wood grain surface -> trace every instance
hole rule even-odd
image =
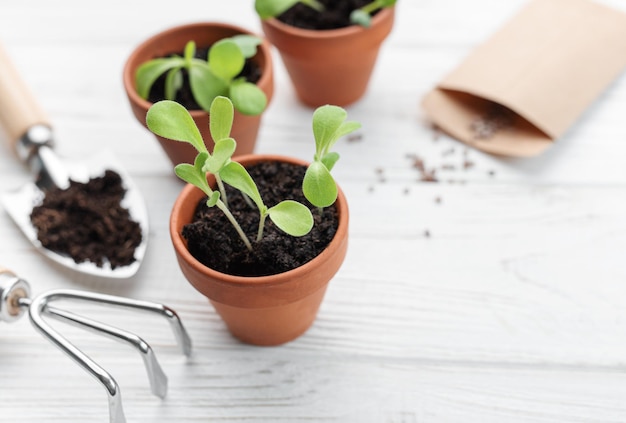
[[[351,212],[350,245],[346,261],[330,285],[316,323],[304,336],[282,347],[262,348],[244,345],[232,338],[205,298],[185,281],[177,266],[168,234],[169,211],[181,186],[154,137],[134,120],[121,85],[122,66],[133,47],[154,33],[177,24],[200,21],[226,21],[260,32],[252,1],[145,0],[100,2],[25,0],[0,4],[0,41],[54,125],[59,156],[78,160],[105,148],[114,152],[142,191],[150,213],[150,239],[144,263],[135,278],[113,282],[73,273],[46,259],[31,246],[5,212],[0,212],[0,264],[29,281],[35,294],[56,288],[73,288],[162,302],[178,311],[194,342],[194,355],[188,360],[181,355],[164,319],[89,305],[72,305],[72,310],[138,333],[152,345],[170,381],[165,401],[152,396],[139,354],[124,345],[55,322],[51,323],[118,379],[128,422],[373,422],[396,423],[451,422],[626,422],[626,166],[626,77],[620,77],[555,145],[538,158],[514,159],[491,156],[469,148],[431,128],[419,106],[423,94],[525,4],[523,0],[400,0],[396,25],[382,52],[367,95],[348,109],[350,118],[364,123],[358,136],[337,143],[342,158],[334,174],[347,195]],[[26,318],[11,324],[0,322],[0,423],[80,423],[109,421],[105,392],[92,378],[35,332]],[[289,155],[305,159],[312,157],[311,110],[299,104],[276,51],[276,93],[263,121],[256,151]],[[0,147],[0,193],[16,189],[33,178],[4,141]],[[421,157],[427,170],[436,170],[437,182],[425,182],[413,161]],[[626,12],[623,0],[603,1]]]

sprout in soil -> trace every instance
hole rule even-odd
[[[193,165],[185,163],[176,166],[175,171],[178,177],[202,190],[207,196],[207,207],[218,207],[225,215],[234,227],[248,249],[252,251],[252,244],[230,211],[224,187],[225,183],[240,191],[259,211],[259,223],[256,240],[262,239],[266,217],[269,217],[279,229],[292,236],[302,236],[308,234],[313,225],[313,217],[308,207],[294,200],[284,200],[272,207],[267,207],[264,203],[253,179],[242,165],[231,159],[236,147],[236,142],[230,135],[233,119],[233,104],[227,97],[217,96],[210,106],[210,133],[215,142],[213,152],[209,152],[204,143],[197,127],[189,113],[183,106],[173,101],[165,100],[155,103],[149,110],[146,117],[147,126],[152,132],[168,139],[190,143],[198,152]],[[339,107],[326,105],[316,109],[313,118],[313,128],[316,145],[316,151],[314,160],[306,171],[303,183],[303,191],[307,199],[318,208],[327,207],[335,202],[337,195],[337,186],[329,171],[339,158],[339,154],[329,151],[338,138],[360,127],[358,123],[345,121],[347,114],[345,110]],[[211,189],[207,180],[207,174],[214,174],[218,190]]]
[[[361,127],[360,123],[353,121],[346,121],[347,113],[343,108],[331,105],[325,105],[316,109],[313,115],[312,123],[316,149],[313,162],[308,167],[304,177],[303,186],[303,193],[310,203],[319,208],[328,207],[334,203],[338,194],[336,183],[330,172],[339,158],[339,154],[330,150],[339,138],[352,132]]]
[[[184,81],[183,72],[187,74],[192,94],[195,100],[205,111],[209,111],[214,98],[218,96],[224,96],[230,98],[236,109],[244,115],[257,115],[264,111],[267,104],[267,99],[263,91],[254,84],[246,81],[245,77],[238,77],[244,67],[246,59],[254,56],[261,39],[254,36],[242,34],[220,40],[212,45],[207,54],[207,60],[196,58],[196,46],[194,41],[189,41],[185,46],[183,57],[175,55],[153,59],[142,64],[137,70],[135,80],[138,94],[146,100],[153,85],[160,76],[165,74],[165,100],[174,100]]]
[[[320,12],[324,10],[324,5],[317,0],[255,0],[255,10],[261,19],[266,19],[278,16],[298,3],[304,4]],[[364,6],[351,12],[350,16],[350,20],[353,24],[360,25],[367,28],[371,25],[371,14],[376,11],[383,8],[391,7],[395,4],[397,0],[374,0]]]
[[[255,9],[260,18],[265,19],[278,16],[298,3],[301,3],[310,7],[318,11],[324,10],[324,5],[316,0],[255,0]]]
[[[371,26],[371,14],[376,11],[383,8],[391,7],[396,4],[396,0],[375,0],[360,8],[355,10],[351,13],[350,18],[351,22],[357,25],[360,25],[367,28]]]

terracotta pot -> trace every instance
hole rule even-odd
[[[195,40],[197,47],[207,47],[224,38],[239,34],[256,35],[243,28],[227,24],[207,22],[178,26],[159,33],[151,37],[138,46],[131,54],[125,64],[123,72],[123,79],[125,90],[135,116],[142,125],[146,126],[145,119],[146,114],[152,103],[141,98],[137,93],[135,87],[135,74],[138,67],[145,62],[154,58],[162,57],[175,52],[182,52],[187,42],[191,40]],[[262,114],[257,116],[248,116],[235,111],[233,127],[231,134],[237,141],[237,147],[236,154],[248,154],[254,151]],[[251,59],[262,69],[262,75],[257,85],[266,95],[269,103],[274,92],[273,67],[269,44],[265,41],[258,47],[257,54]],[[158,141],[174,165],[184,162],[192,164],[197,152],[191,145],[170,140],[157,136]],[[212,151],[213,141],[209,133],[209,114],[203,110],[191,110],[191,114],[201,132],[209,151]]]
[[[244,342],[257,345],[277,345],[293,340],[305,332],[313,323],[326,290],[327,284],[340,267],[346,255],[348,239],[348,205],[343,193],[340,189],[337,203],[339,222],[335,237],[324,251],[312,260],[298,268],[282,273],[268,276],[254,277],[234,276],[216,271],[202,264],[188,252],[185,241],[181,234],[183,226],[191,222],[197,205],[204,195],[200,190],[191,185],[186,185],[174,204],[170,219],[170,233],[180,268],[187,279],[199,292],[205,295],[222,318],[233,335]],[[304,161],[279,156],[265,155],[248,155],[236,158],[242,165],[248,166],[265,161],[282,161],[306,166]]]
[[[307,105],[314,107],[330,104],[345,106],[354,102],[361,98],[365,92],[376,61],[381,44],[391,31],[394,21],[395,7],[383,9],[373,17],[371,27],[365,28],[357,25],[333,30],[307,30],[288,25],[274,18],[262,21],[262,28],[267,38],[278,50],[300,100]]]

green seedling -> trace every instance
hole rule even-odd
[[[185,163],[175,166],[175,174],[183,180],[196,186],[206,194],[208,207],[218,207],[225,215],[234,227],[248,249],[252,252],[252,244],[228,208],[223,182],[230,185],[248,197],[259,211],[260,216],[256,240],[262,239],[265,222],[267,217],[281,230],[292,236],[302,236],[307,234],[313,226],[313,217],[308,207],[294,200],[284,200],[272,207],[267,207],[264,203],[253,179],[242,165],[231,159],[236,147],[236,142],[230,135],[234,113],[232,100],[218,95],[213,101],[210,108],[210,132],[215,144],[213,152],[209,152],[202,139],[200,132],[188,111],[181,105],[173,101],[166,100],[155,103],[149,110],[146,117],[147,126],[154,133],[166,138],[191,144],[198,152],[193,165]],[[208,174],[214,174],[219,190],[213,190],[206,179]]]
[[[304,4],[320,12],[324,10],[324,5],[317,0],[255,0],[255,10],[261,19],[266,19],[278,16],[298,3]],[[377,10],[395,5],[397,0],[374,0],[364,6],[351,12],[350,20],[353,24],[360,25],[367,28],[371,26],[371,14]]]
[[[324,10],[324,5],[316,0],[255,0],[255,10],[261,19],[266,19],[280,15],[298,3],[304,4],[318,11]]]
[[[267,104],[267,98],[263,91],[254,84],[246,81],[245,77],[237,77],[241,72],[245,64],[246,59],[254,56],[261,41],[258,37],[247,35],[239,35],[223,39],[213,44],[208,53],[206,61],[195,57],[196,46],[194,41],[189,41],[185,46],[183,57],[176,55],[154,59],[144,63],[138,68],[135,77],[137,92],[142,98],[147,99],[153,85],[160,76],[165,74],[165,99],[174,100],[183,83],[183,69],[187,73],[192,94],[197,103],[208,112],[214,99],[218,96],[225,96],[231,99],[236,109],[244,115],[257,115],[264,111]]]
[[[353,121],[346,121],[347,113],[342,107],[326,105],[318,108],[314,111],[312,125],[316,148],[314,159],[307,169],[303,183],[303,193],[310,203],[319,208],[328,207],[335,202],[339,192],[331,171],[340,157],[338,153],[330,150],[339,138],[352,132],[361,127],[360,123]]]
[[[371,26],[371,14],[376,11],[380,9],[393,6],[397,0],[375,0],[370,3],[360,8],[355,10],[351,13],[350,18],[351,22],[357,25],[360,25],[367,28]]]

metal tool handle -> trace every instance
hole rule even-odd
[[[25,136],[31,128],[44,127],[50,132],[51,125],[47,115],[39,105],[14,66],[0,42],[0,124],[4,129],[12,146],[17,150],[19,140]]]
[[[0,267],[0,322],[11,322],[20,318],[24,314],[25,309],[20,307],[19,303],[21,299],[30,297],[30,287],[28,283],[15,275],[15,274],[6,268]]]

